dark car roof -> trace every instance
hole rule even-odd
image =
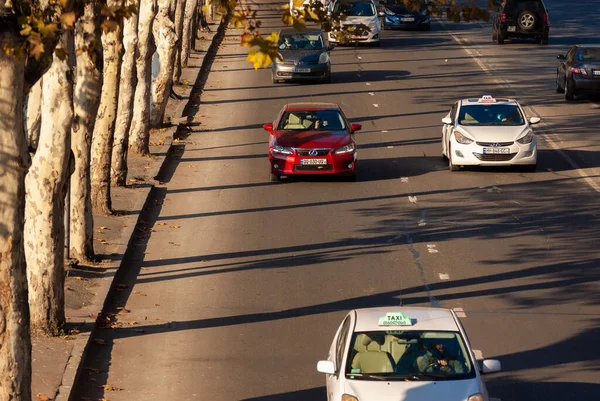
[[[292,27],[281,28],[280,34],[323,34],[322,30],[318,29],[310,29],[298,30]]]
[[[325,110],[334,109],[338,110],[340,109],[338,105],[334,103],[330,103],[308,102],[301,103],[290,103],[285,106],[286,111],[318,110]]]

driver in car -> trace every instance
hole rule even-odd
[[[464,368],[461,362],[449,354],[444,349],[444,344],[440,343],[436,343],[430,348],[427,351],[419,361],[418,366],[420,372],[431,373],[441,373],[460,374],[464,373]]]

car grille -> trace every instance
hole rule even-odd
[[[316,149],[304,148],[302,149],[295,149],[298,155],[301,156],[325,156],[329,154],[330,150],[331,149]],[[314,154],[308,154],[312,151],[316,151],[318,153]]]
[[[293,167],[295,171],[331,171],[332,169],[332,165],[297,165]]]
[[[491,162],[500,162],[509,161],[515,157],[516,153],[504,154],[482,154],[473,152],[473,155],[479,159],[480,161]]]
[[[514,142],[510,141],[512,142],[477,142],[476,141],[477,145],[484,147],[504,147],[513,145]]]

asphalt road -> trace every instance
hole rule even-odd
[[[270,84],[270,70],[254,71],[245,59],[236,30],[229,31],[214,62],[202,98],[197,125],[155,195],[154,213],[148,218],[147,236],[139,242],[146,253],[132,263],[127,279],[132,285],[110,302],[125,309],[117,317],[126,327],[101,331],[84,364],[88,368],[79,383],[78,394],[89,399],[252,401],[325,400],[324,376],[316,372],[316,361],[325,358],[336,328],[348,309],[384,305],[434,305],[465,310],[463,320],[474,348],[502,362],[504,371],[485,377],[493,398],[529,401],[597,400],[600,387],[600,285],[599,262],[600,206],[598,202],[598,105],[585,99],[569,105],[553,92],[555,57],[572,40],[594,37],[597,25],[578,22],[582,15],[598,15],[600,1],[569,3],[547,0],[552,16],[551,46],[519,43],[493,47],[487,24],[449,25],[450,31],[435,23],[432,32],[385,32],[381,48],[337,48],[332,52],[333,74],[331,85]],[[490,94],[499,95],[514,93],[543,117],[547,125],[540,128],[540,161],[536,174],[509,169],[472,169],[451,174],[441,156],[441,119],[457,98]],[[358,182],[318,178],[268,183],[267,136],[261,125],[272,120],[285,102],[328,101],[339,103],[351,121],[364,124],[356,136],[359,146]],[[260,17],[268,29],[279,25],[273,4],[262,1]],[[479,63],[462,49],[450,33],[475,43],[470,52],[480,52]],[[122,391],[102,390],[101,385],[116,387]]]

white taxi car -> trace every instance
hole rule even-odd
[[[462,166],[501,166],[520,165],[534,172],[537,165],[537,142],[531,126],[540,122],[540,117],[531,117],[528,121],[521,106],[515,99],[496,99],[488,95],[478,99],[463,99],[455,103],[450,111],[442,120],[442,155],[447,158],[450,171],[456,171]]]
[[[330,348],[328,360],[318,361],[317,370],[326,374],[327,401],[413,401],[434,400],[457,401],[489,401],[487,390],[479,374],[500,371],[500,362],[496,360],[483,360],[480,367],[463,328],[454,312],[448,309],[421,307],[387,307],[351,310],[338,329]]]

